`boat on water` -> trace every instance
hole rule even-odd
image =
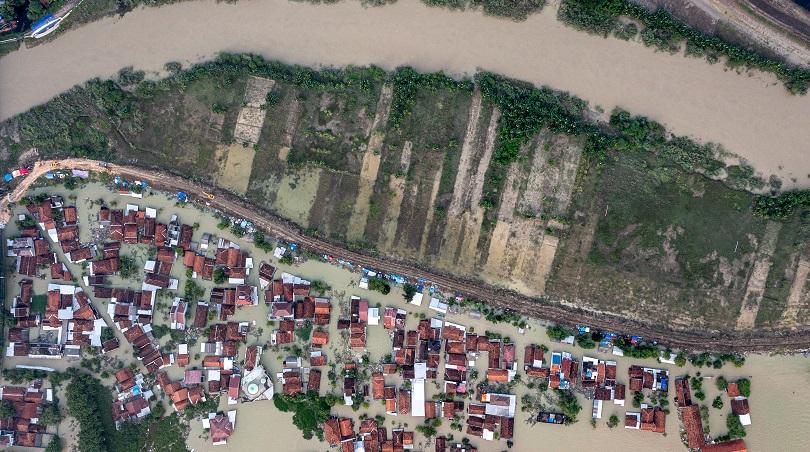
[[[46,36],[56,30],[61,22],[66,16],[60,17],[55,17],[48,13],[47,15],[34,22],[31,27],[31,37],[38,39]]]

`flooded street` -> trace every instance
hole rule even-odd
[[[522,336],[513,325],[491,323],[464,313],[446,315],[447,320],[464,325],[471,331],[481,334],[488,330],[510,338],[516,345],[521,370],[524,345],[535,343],[547,345],[551,351],[569,351],[579,358],[585,355],[618,361],[618,382],[628,382],[627,368],[633,364],[669,368],[672,379],[687,372],[693,376],[702,371],[707,398],[701,403],[709,405],[718,392],[712,378],[722,375],[730,381],[740,377],[750,377],[752,389],[750,403],[753,425],[747,428],[746,442],[752,451],[793,450],[810,450],[810,440],[803,432],[803,427],[810,424],[810,392],[802,390],[810,383],[810,359],[803,356],[748,356],[744,367],[736,368],[729,364],[720,370],[660,365],[651,360],[637,360],[585,351],[580,348],[552,343],[545,334],[545,326],[532,320]],[[329,285],[333,312],[329,329],[330,339],[325,351],[331,362],[338,355],[346,355],[346,341],[337,329],[337,318],[347,309],[350,296],[357,295],[369,300],[370,306],[394,306],[409,310],[406,329],[416,329],[419,314],[434,317],[426,302],[420,307],[404,303],[400,289],[396,288],[386,295],[357,288],[359,274],[313,259],[288,267],[229,231],[217,229],[218,219],[208,211],[202,211],[190,204],[180,205],[169,195],[153,191],[140,199],[118,196],[101,184],[91,183],[79,191],[69,191],[62,187],[38,188],[31,191],[63,194],[68,204],[76,203],[84,241],[89,239],[89,226],[94,221],[100,200],[121,209],[126,203],[156,208],[158,221],[165,222],[175,213],[186,224],[199,223],[193,234],[196,242],[205,231],[234,241],[249,252],[257,266],[262,261],[272,262],[277,268],[311,280],[321,280]],[[632,411],[630,392],[625,408],[608,403],[601,420],[594,429],[590,424],[590,402],[579,396],[583,409],[573,426],[527,425],[528,413],[517,412],[513,451],[549,451],[582,450],[596,443],[605,451],[647,450],[682,451],[677,414],[674,408],[674,391],[670,391],[669,398],[672,412],[667,418],[666,435],[621,428],[609,429],[605,424],[612,413],[622,418],[626,409]],[[328,444],[304,439],[291,422],[292,414],[279,412],[270,400],[236,405],[237,417],[235,432],[218,451],[262,450],[282,446],[289,451],[324,451]],[[240,308],[230,320],[247,320],[255,322],[247,344],[267,344],[270,331],[276,326],[266,321],[268,309],[262,298],[259,305]],[[391,352],[391,337],[382,325],[368,327],[368,352],[373,363]],[[335,406],[333,414],[354,417],[356,429],[363,412],[372,417],[385,411],[378,401],[371,401],[369,407],[354,411],[345,406]],[[196,451],[212,450],[210,441],[196,420],[191,422],[188,445]],[[281,370],[281,359],[289,354],[284,348],[274,351],[268,347],[260,359],[271,375]],[[725,434],[725,413],[730,411],[727,403],[722,411],[709,407],[711,436]],[[385,427],[401,426],[411,430],[424,419],[401,416],[386,416]],[[5,369],[21,363],[45,365],[62,369],[68,364],[64,361],[45,362],[21,358],[4,360]],[[480,451],[504,451],[505,443],[471,438]],[[328,368],[323,368],[321,394],[340,391],[342,381],[339,377],[335,387],[326,375]],[[125,245],[121,254],[133,254],[141,265],[147,256],[146,247]],[[156,324],[168,322],[168,306],[162,297],[153,317]],[[115,352],[115,357],[131,362],[132,350],[117,331],[123,347]],[[176,261],[171,275],[179,280],[182,288],[186,277],[182,261]],[[9,279],[7,289],[10,297],[18,294],[19,275]],[[439,434],[454,434],[459,441],[464,435],[449,430],[450,421],[444,418]],[[487,362],[486,357],[479,357],[476,363],[479,373],[478,381],[484,378]],[[139,287],[138,281],[114,278],[111,285]],[[35,278],[35,294],[43,294],[48,280],[43,278]],[[428,380],[426,400],[440,392],[438,386]],[[514,388],[518,398],[531,390],[522,382]],[[168,370],[172,378],[181,378],[183,369],[173,365]],[[416,448],[429,450],[421,434],[416,434]],[[197,279],[197,283],[205,288],[207,298],[214,283]],[[106,300],[93,300],[106,318]],[[402,384],[401,378],[388,376],[385,384]],[[258,270],[248,277],[248,283],[258,285]],[[81,266],[68,264],[75,277],[82,273]],[[223,397],[219,410],[235,409]],[[17,231],[13,222],[6,233],[12,238]],[[190,366],[200,366],[201,356],[194,356]],[[71,427],[67,419],[60,430],[65,434]],[[17,206],[15,213],[24,212],[23,206]],[[241,360],[245,349],[243,345],[238,353]],[[356,356],[363,350],[352,350]]]
[[[791,96],[772,75],[759,73],[739,75],[719,64],[711,65],[702,60],[661,53],[637,43],[592,36],[566,27],[556,20],[554,5],[520,23],[483,16],[478,12],[457,12],[427,7],[416,0],[402,0],[391,6],[364,9],[355,1],[322,6],[284,0],[241,0],[236,4],[206,0],[138,10],[119,18],[108,18],[65,33],[55,41],[13,53],[0,59],[0,119],[20,113],[91,77],[109,77],[125,66],[159,72],[167,61],[198,62],[222,52],[251,52],[290,63],[313,65],[376,64],[388,69],[407,64],[426,71],[443,70],[457,75],[483,69],[568,91],[608,111],[616,105],[663,122],[672,132],[722,144],[728,151],[740,155],[765,175],[776,174],[783,178],[783,187],[810,186],[810,166],[806,143],[810,141],[810,97]]]

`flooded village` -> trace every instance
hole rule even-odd
[[[228,218],[202,205],[188,203],[186,193],[163,193],[135,181],[84,172],[52,171],[13,207],[13,219],[4,230],[7,246],[5,339],[1,401],[9,401],[15,415],[2,423],[0,441],[16,450],[45,447],[57,434],[68,451],[76,444],[78,427],[67,415],[49,425],[43,413],[56,408],[64,414],[64,385],[54,387],[50,376],[78,366],[89,370],[112,392],[110,411],[117,428],[155,416],[177,416],[189,450],[254,450],[276,442],[294,450],[394,451],[399,450],[562,450],[599,442],[604,450],[634,449],[727,451],[772,450],[767,444],[788,424],[796,426],[810,422],[804,386],[810,382],[810,366],[804,356],[716,355],[666,349],[636,337],[551,325],[488,308],[485,301],[459,298],[426,281],[407,281],[382,269],[358,268],[336,256],[313,255],[291,243],[277,243],[240,218]],[[807,448],[806,437],[780,438],[787,450]],[[11,382],[24,371],[33,379]]]

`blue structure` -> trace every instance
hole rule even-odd
[[[177,192],[177,197],[178,201],[182,202],[186,202],[187,200],[187,195],[185,192],[179,191],[181,192]]]
[[[50,14],[49,13],[32,24],[31,29],[32,35],[34,38],[38,38],[44,36],[48,34],[56,28],[57,28],[61,21],[61,18],[57,18]]]
[[[12,179],[13,181],[13,175],[10,173],[6,173],[3,177],[3,178],[5,182],[10,182]]]

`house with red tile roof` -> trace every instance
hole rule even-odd
[[[214,446],[227,444],[227,439],[234,433],[236,418],[236,410],[231,410],[224,414],[210,413],[207,419],[203,419],[203,428],[210,431],[210,436],[212,443]]]
[[[329,338],[329,332],[317,330],[312,332],[311,341],[312,345],[315,346],[320,347],[324,346],[328,344]]]
[[[701,448],[701,452],[747,452],[748,450],[744,440],[740,439],[736,439],[734,440],[706,445]]]
[[[678,408],[681,421],[683,425],[683,435],[686,444],[689,449],[700,449],[705,443],[705,436],[699,406],[694,403]]]

